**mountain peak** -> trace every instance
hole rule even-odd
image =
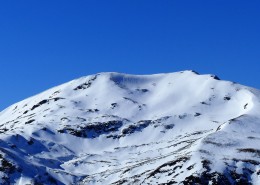
[[[172,73],[166,73],[150,75],[134,75],[111,72],[101,73],[80,78],[48,90],[42,93],[15,104],[0,113],[0,140],[0,156],[2,160],[1,175],[1,184],[108,184],[210,184],[259,183],[259,150],[260,119],[259,108],[260,92],[257,90],[227,81],[221,81],[216,75],[201,75],[191,70]]]

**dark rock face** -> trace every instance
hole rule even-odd
[[[116,120],[112,121],[104,122],[100,122],[84,125],[86,126],[79,126],[77,129],[66,127],[63,129],[59,130],[60,133],[68,133],[75,136],[79,137],[88,138],[95,138],[100,136],[101,135],[105,134],[107,135],[119,130],[123,125],[123,121],[119,121]]]
[[[80,85],[73,89],[76,91],[79,90],[84,90],[91,87],[92,83],[97,79],[98,75],[96,75],[89,80],[87,81],[89,82],[86,82]]]
[[[203,185],[213,184],[214,185],[253,185],[250,181],[250,176],[252,175],[252,171],[246,168],[243,169],[243,173],[242,174],[238,174],[235,169],[232,169],[228,168],[224,170],[224,173],[214,172],[212,172],[210,166],[211,162],[209,161],[205,160],[203,161],[202,162],[203,168],[206,170],[201,173],[201,174],[192,175],[186,178],[183,182],[184,185],[198,184]]]
[[[0,172],[4,174],[4,176],[2,178],[2,183],[0,184],[10,184],[11,180],[12,181],[11,177],[15,172],[16,170],[17,172],[17,168],[10,162],[3,157],[1,153],[0,155],[1,164],[0,167]]]
[[[138,123],[134,125],[130,125],[126,128],[122,130],[122,134],[124,135],[131,134],[136,132],[140,132],[151,124],[153,122],[150,120],[142,120],[144,121],[139,121]]]

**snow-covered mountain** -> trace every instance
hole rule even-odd
[[[102,185],[137,184],[248,184],[260,184],[260,91],[231,82],[219,80],[215,75],[200,75],[192,71],[183,71],[176,73],[149,75],[131,75],[115,73],[105,73],[84,77],[53,88],[33,97],[27,99],[11,106],[0,113],[0,170],[1,184],[36,184],[72,184],[87,185],[98,184]]]

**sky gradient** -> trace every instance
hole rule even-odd
[[[90,1],[80,0],[76,1],[58,0],[52,1],[48,0],[44,1],[26,0],[28,1],[4,1],[0,3],[0,85],[1,89],[0,98],[0,110],[16,102],[52,87],[76,78],[100,72],[112,71],[135,74],[147,74],[172,72],[189,69],[204,73],[217,74],[221,79],[233,81],[260,89],[259,71],[260,67],[260,0],[254,0],[247,1],[241,0],[216,0],[211,1],[205,0],[183,0],[179,1],[173,0],[104,0]]]

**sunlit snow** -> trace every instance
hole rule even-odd
[[[190,184],[194,183],[205,184],[220,183],[224,184],[245,183],[260,184],[260,94],[258,90],[227,81],[222,81],[213,75],[200,75],[192,71],[183,71],[175,73],[150,75],[131,75],[115,73],[102,73],[81,78],[53,88],[42,93],[13,105],[0,113],[0,156],[2,163],[0,171],[1,184],[85,184],[89,185],[94,184]]]

